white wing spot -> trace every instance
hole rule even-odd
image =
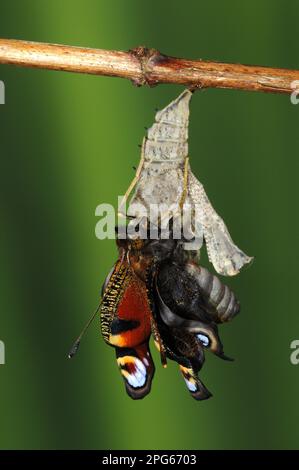
[[[197,337],[202,344],[207,347],[208,346],[209,346],[210,341],[208,337],[206,335],[202,334],[197,334]]]
[[[195,384],[186,379],[184,379],[189,390],[189,391],[194,392],[198,389],[197,388]]]

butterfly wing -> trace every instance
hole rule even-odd
[[[215,320],[215,313],[210,308],[210,297],[206,302],[207,292],[196,281],[186,269],[186,264],[179,265],[169,260],[160,265],[159,269],[152,275],[151,288],[153,299],[153,312],[157,329],[159,333],[160,340],[167,357],[177,362],[189,391],[195,400],[203,400],[212,396],[198,376],[204,362],[204,351],[209,350],[222,359],[229,360],[231,359],[224,355],[223,346],[218,333],[218,328]]]
[[[147,395],[151,389],[151,385],[154,373],[155,370],[149,347],[148,341],[134,348],[115,347],[117,361],[120,371],[125,383],[126,390],[129,396],[134,399],[140,399]]]
[[[150,392],[152,379],[154,374],[154,366],[148,344],[151,332],[151,313],[145,284],[137,277],[127,261],[122,259],[117,262],[104,290],[101,311],[101,327],[103,336],[106,343],[115,348],[117,363],[125,383],[126,390],[129,396],[134,399],[139,399],[144,397]]]
[[[192,367],[186,367],[182,365],[178,365],[181,372],[187,387],[190,393],[193,398],[200,401],[210,398],[212,395],[202,382],[195,371]]]
[[[152,307],[153,320],[152,325],[152,332],[155,342],[155,344],[161,355],[163,365],[166,366],[166,361],[162,359],[166,357],[178,363],[181,372],[191,396],[197,400],[204,400],[210,397],[211,394],[199,378],[198,373],[201,369],[205,360],[204,351],[202,344],[198,339],[194,333],[190,333],[187,329],[183,328],[175,324],[168,324],[167,320],[164,315],[163,308],[167,308],[160,296],[157,286],[157,274],[153,272],[150,285],[150,291],[152,295],[151,303]]]

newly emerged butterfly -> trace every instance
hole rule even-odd
[[[184,250],[182,241],[171,239],[145,240],[137,239],[118,240],[119,258],[104,284],[101,311],[101,325],[103,337],[107,343],[115,348],[117,362],[125,383],[127,393],[134,399],[142,398],[149,393],[154,372],[154,366],[149,348],[149,339],[152,332],[157,347],[161,354],[162,362],[165,366],[168,358],[177,362],[191,395],[198,400],[208,399],[211,395],[199,378],[197,373],[201,370],[205,357],[205,349],[224,359],[228,359],[223,352],[223,347],[218,334],[217,324],[231,319],[239,312],[239,304],[231,290],[220,282],[218,278],[196,263],[196,253]]]

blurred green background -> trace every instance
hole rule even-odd
[[[134,402],[127,397],[114,360],[114,352],[101,340],[98,323],[93,324],[74,361],[66,359],[67,351],[97,303],[101,285],[116,256],[114,241],[98,241],[94,234],[96,206],[102,202],[117,204],[117,195],[123,194],[133,176],[132,166],[138,164],[140,143],[146,126],[151,125],[156,107],[162,108],[181,91],[182,87],[164,85],[151,89],[134,87],[126,80],[19,68],[0,65],[0,78],[6,84],[6,106],[0,106],[1,195],[0,266],[0,338],[6,345],[6,365],[0,367],[0,448],[5,449],[282,449],[299,447],[299,367],[290,364],[290,342],[299,337],[297,249],[298,233],[298,183],[299,107],[291,104],[288,96],[234,91],[212,90],[196,93],[192,101],[190,131],[190,153],[193,169],[204,185],[216,209],[224,218],[235,241],[247,254],[255,256],[255,263],[236,278],[227,280],[242,302],[242,314],[232,323],[220,329],[226,353],[236,358],[235,363],[226,363],[208,355],[201,377],[215,397],[199,404],[190,398],[174,363],[163,371],[155,352],[157,368],[152,393],[142,401]],[[298,2],[279,0],[225,1],[141,1],[13,0],[1,2],[0,37],[126,50],[141,44],[175,56],[294,68],[298,68]]]

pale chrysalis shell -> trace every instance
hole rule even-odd
[[[135,193],[128,209],[128,214],[132,213],[132,204],[140,204],[144,205],[149,214],[151,204],[173,204],[179,209],[179,202],[181,198],[183,189],[183,175],[185,158],[188,153],[188,134],[189,112],[189,103],[192,93],[186,90],[175,100],[162,110],[157,112],[153,126],[147,130],[147,135],[144,139],[142,149],[142,155],[144,161],[140,177],[135,189]]]
[[[128,215],[136,214],[136,204],[143,205],[150,215],[151,204],[164,204],[171,205],[179,213],[183,212],[180,204],[184,189],[184,174],[185,164],[188,152],[189,103],[193,93],[186,89],[181,95],[162,110],[157,112],[153,126],[149,129],[143,143],[142,154],[142,165],[138,181],[135,188],[135,192],[128,209]],[[223,220],[216,212],[210,202],[201,183],[196,179],[188,164],[187,171],[187,192],[184,200],[186,205],[196,206],[196,220],[192,222],[200,226],[206,243],[209,260],[219,274],[230,276],[237,274],[244,264],[249,263],[252,259],[239,249],[234,243]]]

